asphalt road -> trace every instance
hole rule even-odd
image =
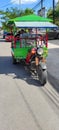
[[[59,94],[57,90],[53,86],[50,81],[50,78],[49,80],[45,86],[40,86],[40,84],[35,75],[29,73],[26,68],[22,63],[15,65],[12,64],[11,52],[10,43],[7,43],[1,40],[0,41],[0,130],[59,130]],[[49,52],[49,56],[47,60],[48,60],[50,64],[50,50]],[[48,75],[50,74],[51,75],[50,71],[48,70]],[[48,66],[48,68],[50,70],[49,65],[47,62]],[[55,80],[54,81],[55,83]]]
[[[48,53],[47,62],[47,66],[48,70],[47,68],[48,72],[48,78],[50,82],[59,94],[59,40],[50,40],[48,44]]]

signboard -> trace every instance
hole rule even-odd
[[[45,17],[45,7],[41,8],[43,9],[38,10],[38,15],[41,16]]]

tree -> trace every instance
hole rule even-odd
[[[7,7],[6,11],[0,11],[0,13],[2,16],[1,15],[2,25],[3,29],[6,29],[7,31],[8,27],[7,24],[6,24],[9,19],[13,19],[13,18],[25,15],[32,14],[35,12],[31,9],[27,8],[24,10],[20,10],[17,8],[13,8],[12,6],[9,10]]]
[[[56,12],[55,17],[56,24],[59,25],[59,2],[58,2],[55,9]]]
[[[54,13],[55,23],[56,24],[59,26],[59,3],[58,1],[55,7]],[[50,8],[47,13],[47,17],[53,19],[53,10],[54,9]]]
[[[47,13],[47,17],[52,19],[53,17],[53,12],[52,8],[50,8]]]

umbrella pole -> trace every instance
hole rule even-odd
[[[36,29],[36,47],[37,45],[37,27]]]
[[[47,28],[46,31],[46,47],[48,47],[48,37]]]

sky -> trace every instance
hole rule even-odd
[[[33,8],[39,1],[40,3],[40,0],[0,0],[0,11],[1,9],[4,10],[7,8],[13,7],[17,7],[20,8],[21,6],[21,9],[29,8]],[[43,0],[43,7],[44,5],[47,9],[51,7],[52,5],[53,0]],[[40,5],[39,4],[37,8],[36,9],[36,10],[39,9],[40,9]],[[56,3],[58,0],[55,0]]]
[[[35,10],[36,14],[37,12],[41,7],[41,4],[38,4],[40,1],[41,0],[0,0],[0,10],[6,10],[6,8],[10,8],[9,9],[12,7],[18,7],[18,8],[23,10],[27,8],[31,8],[31,9],[36,6],[38,3],[37,9],[36,7]],[[46,11],[51,7],[52,7],[53,0],[43,0],[43,5],[46,9]],[[55,0],[55,3],[59,1],[57,0]],[[1,23],[1,22],[0,21],[0,23]]]

